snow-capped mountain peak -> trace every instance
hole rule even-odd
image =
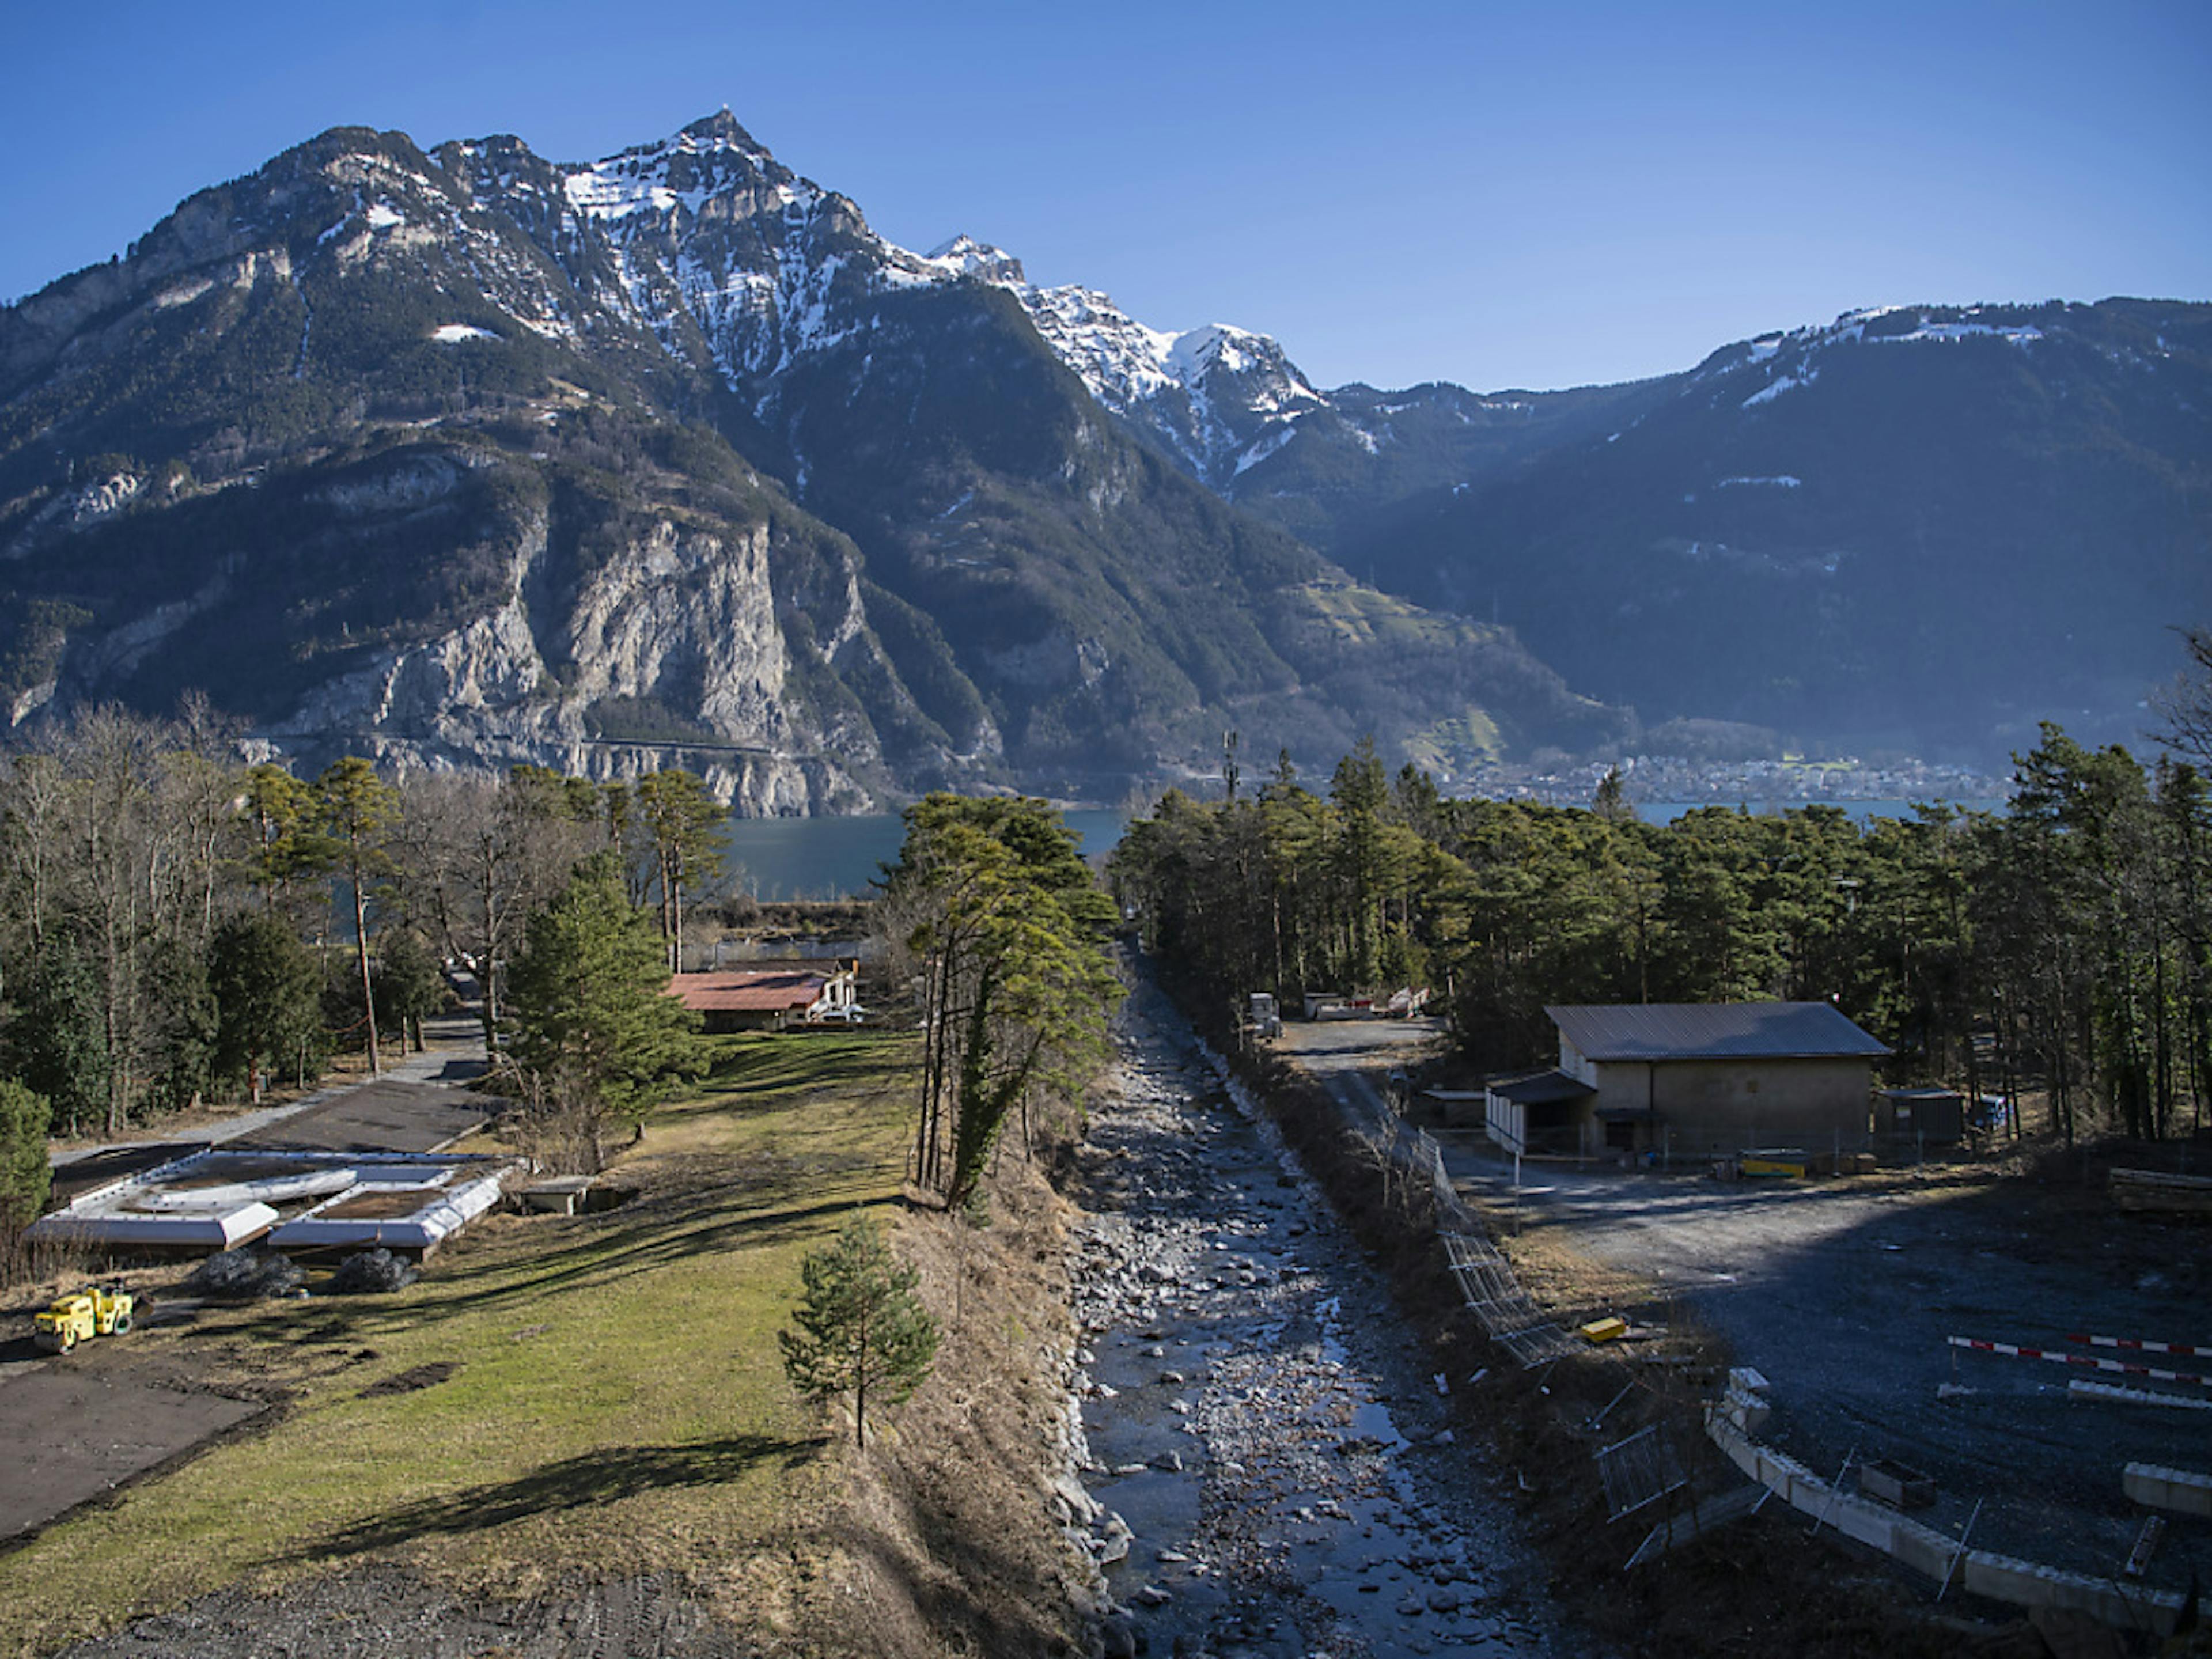
[[[974,280],[1012,293],[1048,346],[1100,403],[1202,481],[1224,489],[1245,470],[1284,447],[1300,416],[1329,404],[1269,337],[1219,323],[1176,333],[1146,325],[1093,288],[1033,284],[1018,257],[964,234],[921,256],[877,234],[852,201],[791,172],[723,109],[663,138],[590,163],[546,164],[510,138],[454,144],[446,152],[477,203],[501,205],[589,297],[654,337],[664,349],[712,368],[765,414],[778,395],[777,378],[801,358],[874,325],[873,298],[902,289]],[[567,325],[550,296],[520,319],[540,331]]]
[[[1271,337],[1228,325],[1212,324],[1177,333],[1153,328],[1132,317],[1103,292],[1073,283],[1044,288],[1029,282],[1018,258],[963,234],[927,255],[926,263],[951,277],[977,280],[1007,289],[1018,298],[1043,338],[1102,404],[1164,447],[1203,481],[1223,486],[1253,464],[1255,445],[1264,443],[1270,454],[1290,438],[1289,423],[1327,403]]]
[[[1018,287],[1026,285],[1026,276],[1021,261],[994,246],[981,243],[963,233],[951,239],[925,256],[929,264],[940,266],[957,276],[969,277],[1000,286]]]

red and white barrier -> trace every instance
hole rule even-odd
[[[2185,1344],[2068,1333],[2064,1340],[2072,1344],[2125,1351],[2151,1352],[2191,1358],[2212,1358],[2212,1346]]]
[[[2059,1350],[2051,1350],[1954,1335],[1946,1339],[1950,1346],[2010,1357],[2041,1360],[2106,1371],[2145,1376],[2154,1379],[2212,1388],[2212,1377]]]

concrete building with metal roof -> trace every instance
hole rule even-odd
[[[1546,1090],[1549,1137],[1583,1156],[1608,1152],[1699,1157],[1764,1148],[1793,1148],[1814,1154],[1860,1150],[1869,1145],[1872,1066],[1890,1050],[1831,1006],[1814,1001],[1702,1005],[1552,1006],[1545,1010],[1559,1030],[1558,1070],[1543,1075],[1583,1086],[1581,1094],[1561,1086]]]

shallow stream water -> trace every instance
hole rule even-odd
[[[1447,1426],[1448,1391],[1470,1380],[1435,1376],[1395,1316],[1389,1294],[1265,1121],[1238,1109],[1165,999],[1141,987],[1121,1019],[1118,1096],[1096,1107],[1089,1139],[1089,1219],[1072,1244],[1083,1483],[1101,1510],[1091,1530],[1112,1597],[1128,1614],[1111,1639],[1132,1641],[1149,1656],[1527,1656],[1566,1652],[1536,1564],[1492,1472]]]

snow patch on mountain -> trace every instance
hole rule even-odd
[[[1296,425],[1285,423],[1276,428],[1238,456],[1234,469],[1234,475],[1238,476],[1279,452],[1296,435]]]
[[[941,267],[957,276],[966,276],[998,285],[1018,286],[1026,284],[1026,276],[1021,261],[1000,249],[962,234],[945,242],[924,257],[928,264]]]
[[[1887,344],[1923,342],[1954,342],[1973,337],[1992,337],[2021,347],[2045,338],[2042,331],[2029,326],[2012,327],[1972,322],[1933,323],[1923,320],[1920,327],[1907,334],[1872,336],[1866,343]]]
[[[1819,378],[1818,368],[1803,368],[1801,373],[1794,374],[1786,374],[1742,400],[1741,408],[1748,409],[1771,403],[1787,392],[1812,383]]]

